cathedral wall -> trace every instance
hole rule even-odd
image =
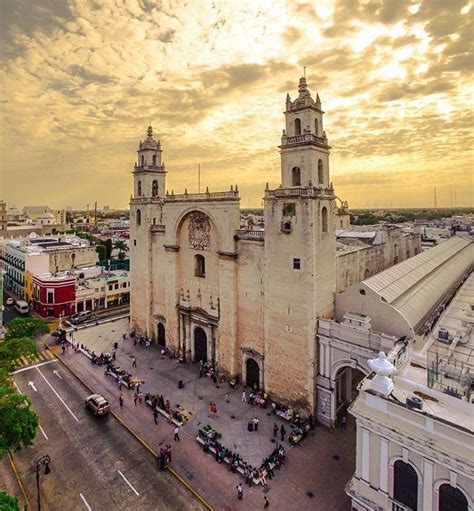
[[[237,299],[238,306],[237,323],[237,372],[242,372],[243,354],[244,350],[256,352],[263,357],[264,353],[264,287],[263,280],[264,256],[264,243],[255,241],[241,240],[238,243]]]

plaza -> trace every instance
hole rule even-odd
[[[271,481],[267,477],[268,489],[263,489],[259,486],[246,487],[246,500],[255,499],[256,507],[266,491],[274,509],[288,509],[291,503],[298,503],[300,509],[317,509],[324,504],[324,509],[333,510],[344,509],[348,501],[342,489],[353,471],[355,454],[355,432],[350,421],[347,430],[331,430],[317,426],[294,448],[288,444],[288,435],[291,430],[290,424],[271,413],[271,406],[264,409],[241,401],[242,385],[233,390],[227,381],[216,386],[209,377],[199,377],[199,363],[182,363],[161,353],[160,346],[138,346],[130,336],[123,340],[123,334],[129,331],[128,319],[121,319],[74,331],[73,342],[85,345],[96,353],[112,352],[113,343],[118,343],[114,365],[121,367],[144,382],[140,389],[143,393],[160,394],[175,408],[178,404],[190,418],[183,425],[179,447],[173,440],[174,424],[168,424],[163,416],[158,417],[158,426],[154,425],[151,408],[143,404],[133,405],[133,390],[123,390],[125,401],[123,409],[119,410],[118,401],[119,391],[115,379],[104,374],[105,367],[92,364],[86,356],[70,349],[60,357],[96,391],[103,394],[111,403],[114,410],[156,451],[169,442],[174,450],[172,466],[201,494],[217,509],[233,509],[235,485],[244,480],[241,475],[231,473],[227,466],[216,463],[212,455],[206,455],[196,440],[199,429],[208,424],[222,434],[221,444],[239,455],[248,463],[258,468],[274,448],[273,425],[284,426],[288,434],[283,443],[286,453],[286,462]],[[259,420],[259,431],[248,432],[247,424],[256,416]],[[216,403],[218,411],[215,417],[210,417],[209,403]],[[132,367],[132,357],[136,357],[137,367]],[[184,389],[177,388],[180,380],[184,382]],[[225,393],[229,393],[229,404],[225,400]]]

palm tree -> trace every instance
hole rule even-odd
[[[125,252],[128,251],[128,247],[125,241],[120,239],[116,240],[113,247],[118,250],[119,250],[118,258],[123,260],[125,256]]]

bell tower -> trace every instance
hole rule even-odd
[[[298,96],[293,102],[288,94],[286,99],[285,120],[286,127],[283,131],[280,148],[281,154],[281,182],[283,187],[309,186],[310,184],[319,187],[329,186],[329,150],[328,141],[323,126],[323,112],[321,108],[321,102],[318,94],[313,100],[307,87],[306,78],[302,77],[299,82]]]
[[[314,101],[307,86],[305,77],[299,80],[298,96],[293,102],[288,94],[286,99],[285,126],[280,146],[281,160],[281,184],[277,189],[265,189],[265,308],[265,375],[265,388],[283,401],[293,402],[313,413],[316,404],[315,383],[317,372],[316,331],[318,317],[333,317],[336,282],[336,249],[334,216],[335,196],[329,174],[329,145],[323,126],[323,113],[318,95]]]
[[[145,197],[143,198],[156,197],[165,198],[165,184],[166,172],[164,164],[162,161],[162,152],[160,140],[154,140],[152,126],[148,126],[147,137],[144,141],[140,141],[138,151],[138,157],[134,167],[134,198]]]

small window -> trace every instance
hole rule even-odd
[[[141,211],[138,209],[136,213],[136,225],[139,226],[141,225]]]
[[[315,135],[318,136],[319,134],[318,120],[316,118],[315,120]]]
[[[144,166],[145,162],[145,159],[143,154],[141,157],[141,166]]]
[[[323,163],[322,161],[320,158],[318,161],[318,183],[323,185],[324,181]]]
[[[156,155],[157,154],[153,155],[152,159],[153,165],[154,167],[156,164]]]
[[[199,254],[198,254],[196,255],[195,256],[195,276],[201,277],[205,277],[205,257]]]
[[[141,182],[140,179],[137,183],[137,196],[141,196],[142,194],[142,189]]]
[[[301,120],[298,118],[296,118],[295,121],[295,135],[301,135]]]
[[[301,268],[301,262],[300,258],[293,258],[293,269],[298,270],[302,269]]]
[[[133,241],[133,245],[136,246],[137,245],[136,240],[135,238]]]
[[[321,213],[322,232],[324,233],[328,232],[328,211],[326,207],[323,207]]]
[[[301,171],[299,167],[294,167],[292,170],[292,186],[301,186]]]
[[[154,197],[158,196],[158,182],[157,180],[153,180],[152,185],[152,196]]]

